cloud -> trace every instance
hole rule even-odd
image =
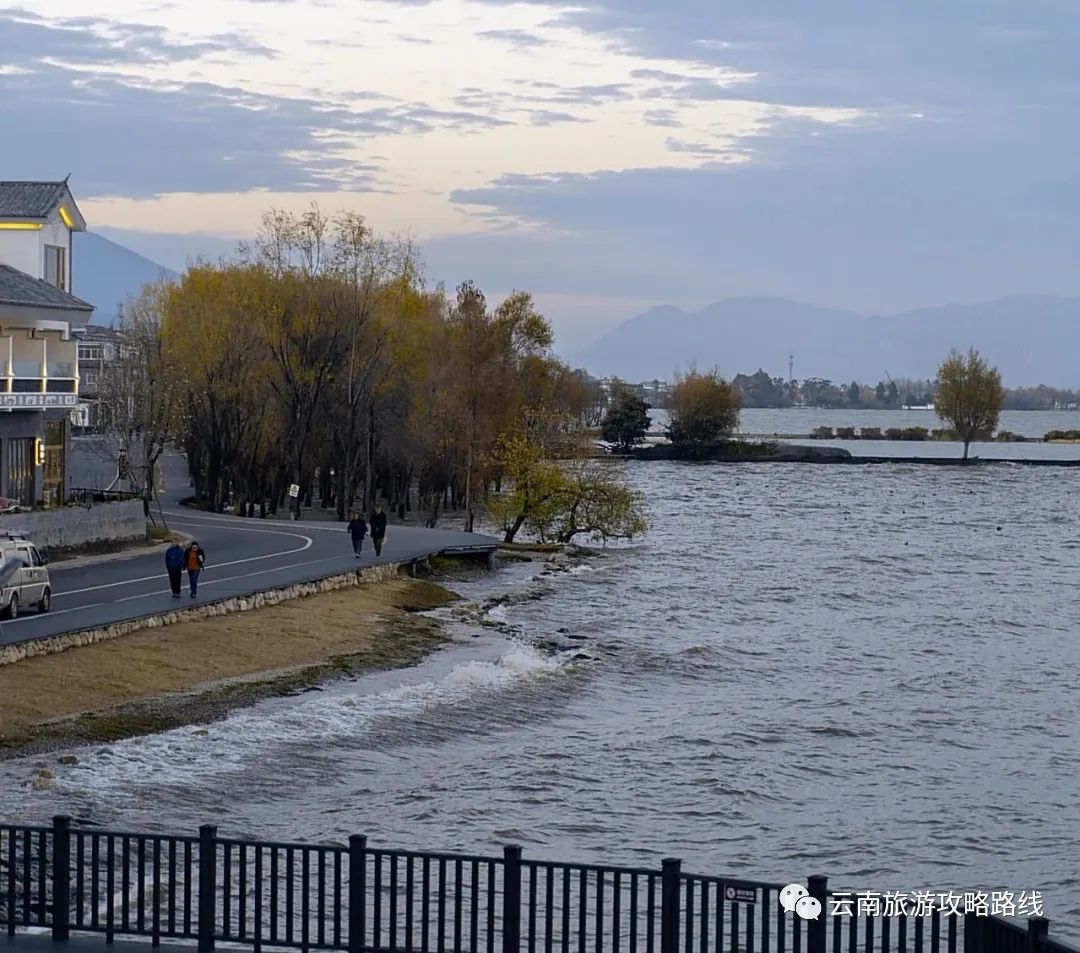
[[[173,8],[174,30],[99,16],[49,20],[26,10],[0,10],[0,120],[7,129],[33,129],[5,159],[5,174],[36,176],[76,171],[81,190],[138,197],[170,192],[396,190],[403,223],[422,206],[439,228],[490,228],[491,242],[456,235],[461,255],[483,256],[491,287],[542,286],[549,292],[702,304],[725,293],[772,293],[870,311],[1013,291],[1076,291],[1080,276],[1068,253],[1077,246],[1080,61],[1072,49],[1080,17],[1076,0],[908,0],[804,0],[789,4],[702,0],[402,0],[350,7],[346,25],[317,9],[324,0],[220,0],[204,34],[193,36]],[[522,222],[542,226],[548,238],[513,231]],[[53,0],[53,8],[77,12],[76,0]],[[78,169],[69,167],[74,142],[78,144]]]
[[[485,188],[455,191],[452,200],[499,215],[516,217],[563,236],[562,243],[578,248],[579,267],[596,275],[587,286],[590,293],[655,297],[696,306],[728,295],[771,294],[871,312],[956,300],[973,300],[1024,291],[1078,294],[1080,281],[1069,261],[1080,240],[1080,220],[1053,209],[1050,201],[1037,205],[1016,172],[1025,160],[1029,132],[1043,127],[1048,117],[1033,117],[1008,149],[992,131],[961,137],[948,125],[919,124],[900,138],[888,126],[870,130],[825,126],[796,119],[782,121],[747,146],[757,152],[758,161],[731,165],[715,163],[700,169],[641,169],[585,175],[505,176]],[[1054,160],[1043,159],[1042,178],[1052,196],[1067,192],[1068,164],[1080,148],[1080,135],[1069,125],[1047,144]],[[627,266],[619,274],[591,267],[594,257],[608,261],[627,254]],[[645,248],[651,252],[644,266],[639,258]]]
[[[120,65],[172,63],[198,59],[213,54],[223,54],[272,58],[276,51],[236,32],[217,34],[197,42],[182,43],[169,39],[166,31],[157,26],[116,22],[98,17],[68,18],[49,23],[37,15],[18,8],[0,8],[0,45],[9,63],[38,64],[45,59],[71,64]]]
[[[482,31],[477,35],[483,38],[503,42],[515,49],[522,49],[533,48],[547,45],[548,41],[534,33],[528,31],[516,29],[503,29]]]

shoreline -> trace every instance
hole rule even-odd
[[[440,624],[420,613],[458,602],[461,596],[437,582],[401,577],[304,597],[226,617],[214,616],[133,632],[120,639],[94,643],[53,654],[37,655],[0,667],[0,761],[44,755],[73,747],[113,742],[221,720],[231,712],[270,698],[301,694],[336,679],[413,666],[451,640]],[[48,788],[52,777],[46,772],[34,782]]]
[[[139,629],[117,638],[70,647],[62,652],[33,655],[0,667],[0,761],[47,756],[75,747],[99,745],[190,727],[194,732],[265,700],[302,695],[335,681],[415,666],[453,641],[443,622],[426,613],[466,601],[451,586],[491,572],[452,557],[436,557],[424,579],[400,574],[297,597],[236,613],[178,620],[166,625]],[[564,549],[519,542],[499,551],[502,565],[524,562],[566,567]],[[52,772],[42,766],[32,783],[42,790],[52,786]],[[71,754],[54,759],[57,764],[75,763]]]
[[[602,451],[613,459],[630,461],[735,464],[786,464],[857,465],[904,464],[931,466],[958,466],[1001,465],[1071,468],[1080,467],[1080,458],[1062,459],[1007,458],[970,456],[966,461],[960,456],[853,455],[848,449],[826,445],[818,446],[731,441],[715,445],[697,448],[677,448],[670,444],[658,444],[625,451]]]

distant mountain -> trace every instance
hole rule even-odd
[[[862,316],[853,312],[824,309],[797,302],[766,298],[727,299],[692,314],[671,306],[658,307],[625,322],[588,347],[572,356],[572,363],[598,376],[615,375],[636,381],[671,378],[676,370],[685,370],[694,362],[700,371],[717,366],[726,377],[763,368],[774,376],[787,377],[789,354],[794,356],[795,378],[819,377],[839,381],[877,382],[888,371],[892,377],[933,378],[938,363],[952,347],[964,350],[973,346],[1000,368],[1007,386],[1047,385],[1080,388],[1080,299],[1043,296],[1015,296],[979,304],[940,306],[887,316]]]
[[[123,246],[92,232],[75,233],[72,257],[73,277],[72,282],[74,294],[95,306],[92,324],[111,325],[115,322],[120,304],[138,294],[142,286],[164,277],[171,279],[178,277],[175,272]]]

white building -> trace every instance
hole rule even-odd
[[[78,403],[78,343],[94,308],[72,294],[72,233],[87,227],[65,182],[24,182],[0,181],[0,497],[27,505],[61,503],[66,495],[66,467],[69,413]]]

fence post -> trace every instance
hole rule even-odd
[[[826,953],[828,900],[827,876],[813,875],[808,878],[807,884],[810,896],[818,900],[821,910],[817,918],[808,922],[807,939],[807,953]]]
[[[982,918],[974,912],[967,912],[964,917],[963,946],[965,953],[981,953],[983,948],[982,933]]]
[[[52,834],[52,936],[54,941],[66,941],[69,937],[70,903],[70,839],[71,817],[58,815],[53,817]]]
[[[521,865],[522,847],[515,845],[504,846],[502,953],[519,953],[520,943],[521,897]]]
[[[662,860],[661,903],[661,953],[678,953],[680,926],[680,893],[681,859],[666,858]]]
[[[216,913],[217,827],[213,825],[201,825],[200,830],[198,905],[199,916],[198,931],[198,953],[209,953],[215,949]]]
[[[1029,953],[1041,953],[1042,947],[1042,940],[1046,938],[1048,934],[1049,922],[1047,918],[1043,917],[1033,917],[1028,920],[1028,945]]]
[[[349,953],[363,953],[365,948],[366,930],[366,835],[349,835],[349,910],[348,914],[349,936]]]

